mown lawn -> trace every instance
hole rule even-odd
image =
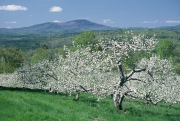
[[[79,101],[74,100],[75,95],[70,96],[66,96],[62,94],[53,94],[38,90],[18,89],[12,89],[4,88],[0,87],[0,121],[180,121],[180,104],[173,105],[169,110],[167,104],[161,103],[156,106],[150,106],[144,105],[143,101],[139,100],[133,100],[129,101],[125,100],[123,104],[124,108],[122,112],[115,109],[111,97],[104,99],[99,102],[96,101],[96,98],[89,94],[81,94]]]

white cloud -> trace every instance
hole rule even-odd
[[[62,23],[60,21],[56,20],[52,21],[56,23]]]
[[[49,11],[52,12],[61,12],[63,9],[62,8],[57,6],[52,6],[54,7],[51,7]]]
[[[11,21],[13,22],[4,22],[7,24],[16,24],[18,22],[15,21]]]
[[[91,18],[87,17],[83,17],[81,18],[77,18],[80,19],[84,19],[89,20]]]
[[[0,6],[0,10],[5,10],[12,11],[23,10],[27,10],[27,8],[23,6],[17,5],[6,5],[8,6],[2,5],[4,6]]]
[[[180,20],[166,20],[165,23],[172,23],[172,24],[176,23],[180,23]]]
[[[8,26],[5,28],[9,29],[12,27]]]
[[[149,24],[162,23],[173,24],[180,23],[180,20],[166,20],[162,21],[157,20],[153,21],[147,21],[139,22],[145,24]]]
[[[115,23],[109,19],[106,19],[102,21],[104,24],[109,23]]]
[[[153,21],[146,21],[140,22],[145,24],[154,23],[158,23],[159,21],[160,20],[157,20]]]

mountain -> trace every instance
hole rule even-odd
[[[157,29],[180,29],[180,25],[175,25],[177,26],[164,26],[156,28]]]
[[[80,32],[90,30],[109,30],[114,29],[116,28],[106,26],[104,25],[98,24],[87,20],[81,19],[77,20],[75,20],[62,23],[54,22],[49,22],[35,25],[28,27],[12,29],[8,29],[2,28],[0,29],[0,33],[30,33],[28,34],[39,33],[69,33]]]
[[[40,34],[55,33],[62,34],[71,33],[75,33],[90,30],[112,30],[119,29],[121,28],[119,28],[111,27],[99,24],[83,19],[77,19],[79,20],[74,20],[62,23],[54,22],[48,22],[27,27],[12,29],[0,28],[0,34],[9,34],[7,33],[13,34],[11,33],[18,34]],[[153,29],[180,29],[180,25],[176,25],[178,26],[168,26],[162,27],[150,28]],[[125,29],[140,30],[148,29],[149,28],[137,27],[129,27]]]

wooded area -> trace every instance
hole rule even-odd
[[[154,51],[155,53],[163,59],[167,59],[173,62],[174,67],[174,71],[180,75],[180,30],[176,29],[149,29],[146,30],[118,30],[96,31],[91,31],[82,33],[62,34],[50,34],[45,35],[31,34],[27,35],[17,34],[0,34],[0,41],[1,45],[0,47],[1,51],[0,55],[1,59],[0,64],[0,73],[6,73],[13,72],[16,68],[20,67],[21,63],[25,60],[32,64],[33,64],[44,59],[53,59],[57,54],[61,54],[65,55],[63,48],[64,45],[69,47],[73,52],[75,49],[73,46],[73,40],[75,45],[79,44],[96,43],[102,38],[107,38],[119,41],[121,41],[125,38],[130,40],[132,37],[129,32],[133,32],[134,35],[144,34],[148,38],[149,38],[155,35],[155,37],[159,43]],[[140,51],[135,53],[130,52],[131,57],[126,60],[127,61],[126,66],[133,67],[135,62],[139,61],[142,57],[149,57],[152,55],[144,51]],[[13,56],[12,53],[16,53],[20,56]],[[11,55],[9,54],[7,53],[11,53]]]

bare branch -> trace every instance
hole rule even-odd
[[[128,96],[132,98],[138,98],[140,97],[130,94],[126,94],[126,96]]]
[[[126,76],[126,79],[129,79],[134,73],[139,72],[145,71],[147,69],[143,68],[145,69],[138,69],[132,70],[128,76]]]
[[[141,82],[146,83],[146,82],[140,79],[135,78],[131,78],[127,80],[126,81],[126,82],[132,80],[140,81]]]
[[[88,90],[86,90],[82,85],[78,85],[86,92],[88,92]]]
[[[59,80],[54,76],[48,73],[43,73],[43,75],[46,75],[51,77],[57,81]]]
[[[128,90],[122,94],[122,96],[126,95],[131,92],[134,92],[130,90]]]

